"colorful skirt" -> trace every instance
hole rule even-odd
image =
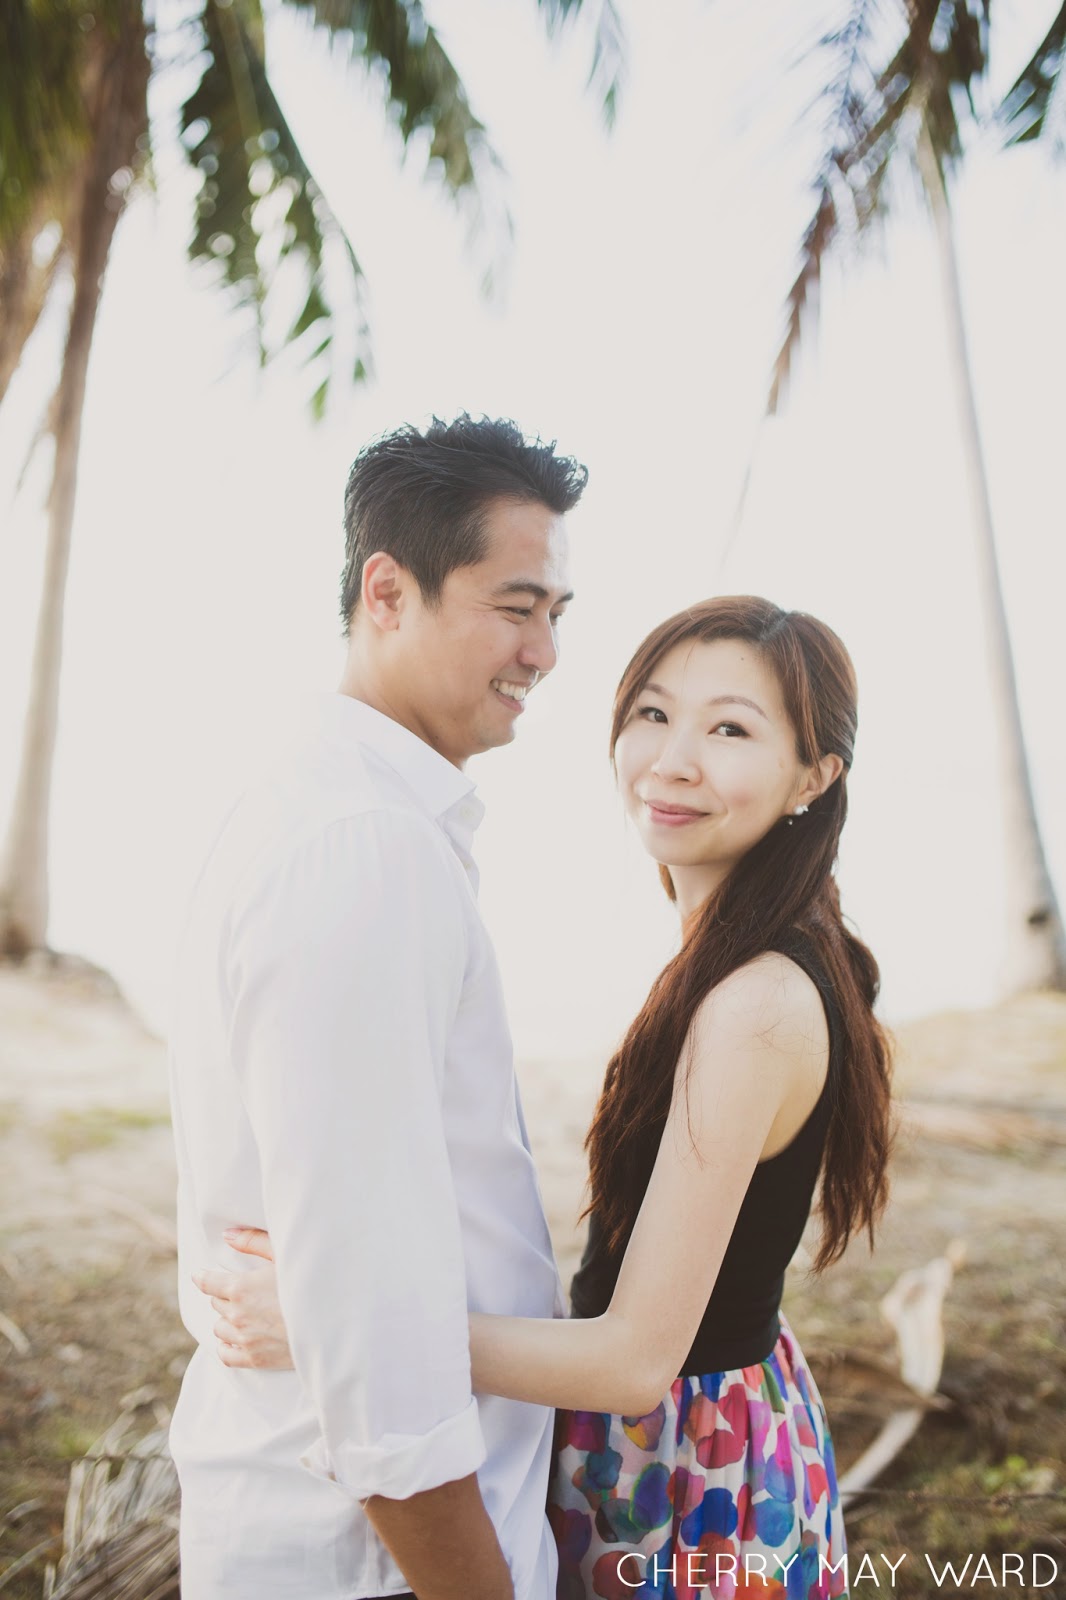
[[[758,1366],[677,1380],[655,1412],[640,1418],[581,1412],[559,1412],[548,1514],[559,1549],[558,1600],[736,1600],[750,1596],[800,1600],[846,1600],[848,1589],[845,1537],[837,1490],[832,1446],[821,1398],[793,1334],[782,1318],[781,1334],[770,1357]]]

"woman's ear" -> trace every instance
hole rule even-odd
[[[797,804],[808,805],[826,791],[841,774],[844,769],[844,763],[839,755],[832,753],[823,757],[816,766],[810,769],[797,798]]]

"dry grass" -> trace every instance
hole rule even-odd
[[[163,1111],[92,1106],[83,1110],[64,1109],[55,1115],[47,1126],[46,1133],[56,1160],[62,1162],[89,1151],[107,1149],[127,1134],[154,1127],[166,1126],[169,1119]]]

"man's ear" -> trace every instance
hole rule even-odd
[[[390,555],[379,550],[368,557],[363,567],[361,589],[361,609],[383,631],[393,631],[398,627],[405,599],[412,579],[406,569]]]

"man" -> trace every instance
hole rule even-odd
[[[245,795],[227,819],[196,887],[180,958],[171,1078],[178,1159],[181,1312],[197,1341],[173,1421],[172,1448],[182,1482],[183,1600],[352,1600],[416,1592],[420,1600],[545,1600],[554,1593],[555,1558],[543,1511],[551,1441],[548,1410],[470,1393],[467,1309],[531,1316],[558,1314],[563,1305],[520,1109],[496,960],[477,910],[471,843],[482,809],[463,770],[468,757],[511,741],[527,694],[557,662],[557,625],[570,598],[564,518],[585,487],[586,470],[506,423],[462,418],[397,431],[365,449],[352,467],[345,500],[346,562],[341,598],[349,645],[342,682],[269,777]],[[230,1371],[215,1354],[211,1303],[193,1289],[192,1274],[247,1262],[225,1246],[224,1230],[240,1223],[269,1228],[296,1373]]]

